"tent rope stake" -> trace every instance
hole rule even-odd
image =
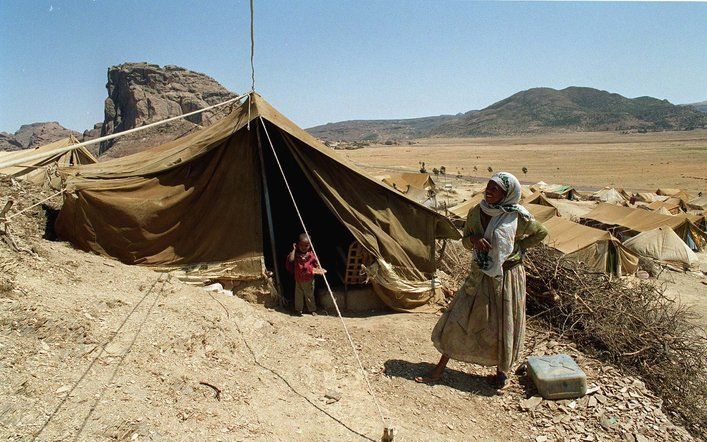
[[[328,293],[333,303],[347,338],[364,379],[367,385],[368,391],[374,402],[384,427],[383,441],[393,441],[393,430],[389,425],[371,385],[370,381],[357,351],[353,340],[346,325],[335,297],[328,281],[326,274],[321,276],[323,277]],[[258,117],[263,128],[275,160],[297,214],[302,227],[305,233],[310,239],[310,243],[312,250],[316,256],[316,249],[303,219],[296,201],[275,149],[268,132],[263,117]]]

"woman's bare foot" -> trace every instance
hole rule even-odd
[[[440,373],[436,368],[422,376],[418,376],[414,378],[415,382],[429,384],[434,383],[440,381],[443,377],[443,369]]]
[[[443,354],[440,359],[440,360],[434,368],[423,376],[414,377],[415,382],[422,383],[432,383],[440,381],[443,377],[444,371],[449,360],[449,356]]]
[[[498,371],[495,375],[490,375],[488,378],[490,384],[498,390],[503,390],[507,385],[508,378],[506,374],[502,372]]]

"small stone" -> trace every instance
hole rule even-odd
[[[548,441],[548,437],[543,435],[539,436],[538,435],[535,439],[536,442],[546,442]]]
[[[326,404],[331,404],[339,401],[342,397],[342,393],[334,390],[328,390],[325,394],[325,398],[327,399]]]
[[[604,405],[608,402],[608,398],[602,394],[597,394],[593,397],[595,397],[597,401]]]
[[[605,417],[600,421],[600,425],[605,429],[608,430],[615,426],[617,423],[617,419],[614,417]]]
[[[644,436],[639,433],[635,433],[634,435],[636,442],[650,442],[650,440]]]
[[[596,397],[593,396],[589,398],[588,405],[589,408],[592,408],[596,406],[598,402]]]
[[[64,385],[56,390],[57,395],[58,394],[62,394],[67,392],[71,390],[71,387],[68,385]]]
[[[542,397],[538,396],[533,396],[533,397],[521,401],[520,403],[521,409],[525,411],[529,411],[533,410],[540,405],[543,401]]]

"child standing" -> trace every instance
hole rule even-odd
[[[295,283],[295,313],[301,317],[305,301],[308,310],[314,317],[316,314],[316,305],[314,297],[314,275],[317,274],[323,275],[327,271],[320,267],[317,257],[312,249],[309,237],[304,233],[299,235],[298,242],[293,245],[293,250],[288,254],[285,265],[288,271],[294,275]]]

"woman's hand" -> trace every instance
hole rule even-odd
[[[482,236],[471,236],[470,240],[474,248],[475,249],[482,252],[488,253],[491,248],[491,246],[489,242]]]

